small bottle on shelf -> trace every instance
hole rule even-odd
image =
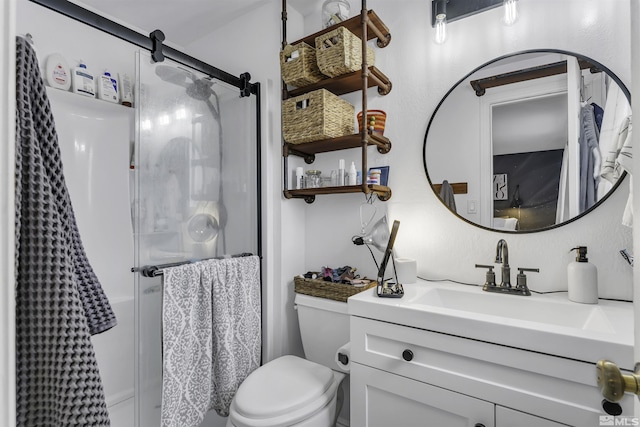
[[[348,185],[356,185],[357,183],[357,172],[356,167],[354,162],[352,160],[352,162],[349,169],[348,176]]]

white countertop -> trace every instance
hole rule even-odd
[[[464,285],[446,281],[440,282],[431,282],[418,279],[417,283],[404,285],[405,294],[403,298],[378,298],[374,288],[350,297],[348,301],[348,314],[452,335],[593,363],[601,359],[613,360],[623,369],[633,370],[633,303],[602,300],[597,304],[582,304],[569,301],[566,293],[534,294],[530,296],[508,295],[483,291],[481,286]]]

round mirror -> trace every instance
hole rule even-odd
[[[486,229],[509,232],[529,232],[550,229],[575,220],[599,206],[620,184],[624,177],[630,148],[630,120],[631,112],[629,91],[615,75],[603,65],[587,57],[560,50],[525,51],[498,58],[475,69],[448,91],[435,110],[430,120],[424,142],[424,165],[431,188],[450,210],[465,221]]]

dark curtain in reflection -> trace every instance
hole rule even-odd
[[[518,218],[519,230],[533,230],[551,226],[555,224],[563,149],[522,153],[493,156],[494,174],[507,174],[508,180],[508,200],[494,200],[494,217],[513,217]],[[512,203],[516,189],[518,189],[519,199],[518,207]]]

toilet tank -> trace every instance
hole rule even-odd
[[[339,370],[335,360],[336,352],[340,347],[349,342],[350,336],[350,329],[347,303],[323,298],[310,296],[296,293],[295,302],[297,309],[300,329],[305,358],[335,370]]]

